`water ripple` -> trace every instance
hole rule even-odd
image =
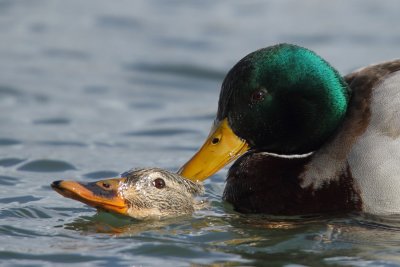
[[[97,19],[97,25],[103,28],[123,29],[132,30],[136,29],[142,26],[142,25],[139,20],[136,19],[131,17],[118,16],[108,15],[102,15],[104,16],[99,16]]]
[[[25,164],[18,168],[18,170],[24,171],[39,172],[61,172],[69,170],[75,170],[76,168],[72,165],[66,162],[57,160],[52,160],[44,159],[42,160],[36,160]]]
[[[215,118],[215,114],[214,113],[212,114],[199,115],[195,116],[183,117],[176,116],[172,117],[161,117],[154,120],[155,123],[163,123],[180,122],[184,122],[203,121],[208,121],[212,122]]]
[[[18,96],[22,94],[20,90],[11,86],[5,85],[0,85],[0,96]]]
[[[73,253],[51,254],[44,254],[36,255],[34,254],[20,253],[9,251],[0,251],[0,258],[5,259],[9,259],[28,260],[32,261],[36,260],[40,261],[37,263],[42,263],[44,261],[67,264],[68,263],[81,263],[87,261],[95,261],[99,262],[101,258],[92,256],[88,256],[77,253]],[[114,261],[118,261],[117,257],[110,257],[109,263]]]
[[[0,146],[8,146],[20,144],[22,143],[18,140],[10,138],[0,138]]]
[[[93,94],[97,95],[106,93],[110,89],[106,86],[102,85],[89,85],[84,88],[83,91],[88,94]]]
[[[0,159],[0,166],[5,167],[10,167],[18,164],[24,161],[25,161],[25,159],[15,158],[2,158],[4,159]]]
[[[86,147],[87,145],[81,142],[69,141],[39,141],[41,142],[36,142],[41,145],[57,146],[61,146],[78,147]]]
[[[2,209],[0,212],[0,219],[7,218],[25,218],[30,219],[34,218],[39,219],[47,219],[51,218],[55,216],[66,215],[62,213],[64,212],[58,212],[59,211],[54,212],[55,208],[51,210],[40,207],[32,206],[28,206],[26,207],[10,208],[6,209]],[[62,209],[58,210],[62,211]],[[68,209],[69,211],[72,209]]]
[[[148,102],[141,102],[139,103],[130,103],[129,106],[130,108],[135,109],[141,110],[146,109],[152,109],[150,110],[158,109],[158,110],[163,108],[166,105],[162,103]]]
[[[0,185],[15,185],[21,180],[15,177],[0,175]]]
[[[89,54],[83,51],[74,50],[70,49],[52,48],[51,48],[43,51],[44,54],[49,57],[65,59],[70,59],[85,60],[89,58],[90,58]]]
[[[47,125],[62,125],[69,124],[70,122],[70,120],[66,118],[58,117],[54,118],[42,119],[34,120],[33,122],[34,124],[38,124],[38,125],[42,124]]]
[[[170,74],[182,76],[186,76],[207,79],[220,81],[224,78],[226,73],[218,70],[213,70],[208,67],[204,67],[192,65],[182,64],[172,64],[168,63],[162,64],[140,63],[134,63],[130,64],[125,64],[124,67],[127,70],[131,70],[144,72],[157,73]]]
[[[34,197],[29,195],[25,196],[12,197],[6,198],[0,198],[0,203],[8,204],[11,203],[15,202],[21,204],[22,204],[34,201],[40,200],[41,198]]]
[[[97,172],[92,172],[84,174],[84,178],[85,177],[93,179],[107,178],[118,177],[119,175],[119,173],[118,172],[110,171],[95,171]]]
[[[166,46],[180,47],[188,49],[199,50],[210,50],[215,47],[213,44],[206,40],[197,39],[195,40],[189,40],[185,38],[179,38],[168,36],[164,36],[156,39],[155,42],[159,42]]]
[[[24,229],[20,228],[10,225],[0,225],[0,233],[4,235],[16,236],[27,237],[32,237],[34,238],[38,236],[44,236],[39,233],[30,229]]]
[[[178,129],[170,128],[172,129],[165,128],[167,129],[160,129],[142,130],[125,133],[124,135],[129,136],[169,136],[187,134],[198,134],[199,132],[194,130],[184,129]]]

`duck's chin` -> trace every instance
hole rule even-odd
[[[171,219],[179,217],[189,216],[193,213],[194,209],[190,212],[185,211],[179,212],[162,211],[157,208],[140,208],[130,207],[127,211],[127,215],[137,220],[162,220]]]

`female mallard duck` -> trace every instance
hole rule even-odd
[[[120,178],[109,179],[85,184],[72,181],[56,181],[51,184],[52,188],[63,196],[77,200],[101,210],[109,211],[114,213],[126,215],[138,219],[157,219],[167,217],[178,216],[190,213],[205,206],[205,202],[196,200],[195,196],[203,194],[204,190],[203,186],[199,183],[193,182],[175,174],[162,169],[154,168],[147,169],[138,169],[123,173]]]
[[[230,70],[223,82],[214,126],[204,145],[180,170],[181,175],[193,180],[204,180],[231,161],[241,156],[229,170],[223,198],[241,212],[265,213],[285,215],[339,211],[361,211],[377,214],[400,213],[400,60],[369,66],[342,77],[330,64],[310,50],[292,44],[280,44],[255,51],[243,58]]]

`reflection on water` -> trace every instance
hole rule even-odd
[[[358,67],[374,62],[399,57],[400,33],[394,25],[398,25],[400,2],[391,0],[323,1],[231,1],[227,3],[212,1],[133,1],[114,2],[103,0],[76,1],[22,0],[2,0],[0,5],[0,138],[0,263],[5,266],[28,265],[52,266],[68,264],[94,266],[231,266],[289,266],[293,264],[309,266],[394,266],[399,265],[400,217],[374,217],[361,214],[297,217],[252,216],[236,214],[221,198],[226,170],[215,175],[212,181],[206,181],[206,197],[212,206],[195,214],[163,221],[137,221],[104,213],[97,213],[94,209],[72,200],[63,198],[51,190],[49,183],[62,179],[79,179],[86,182],[116,176],[123,171],[136,167],[157,167],[176,170],[191,157],[207,135],[215,116],[220,86],[225,74],[235,62],[253,50],[280,42],[293,42],[313,49],[344,73]]]
[[[183,254],[188,252],[184,248],[188,245],[195,245],[211,251],[211,253],[222,253],[227,255],[240,255],[243,262],[268,263],[273,265],[286,262],[288,260],[303,264],[310,264],[309,260],[318,265],[322,263],[331,264],[358,265],[363,266],[367,262],[372,266],[383,262],[398,261],[400,256],[395,253],[387,257],[382,261],[379,254],[391,247],[397,246],[400,241],[400,219],[391,217],[373,219],[357,215],[299,217],[295,218],[291,217],[282,218],[271,216],[243,216],[235,214],[226,214],[222,217],[207,216],[206,213],[192,217],[184,217],[160,221],[140,221],[119,217],[104,213],[99,213],[93,216],[80,217],[62,227],[66,229],[77,231],[86,235],[101,234],[114,238],[121,239],[133,238],[147,241],[141,245],[156,252],[161,243],[167,243],[174,244]],[[357,257],[353,255],[362,255],[366,257],[363,261],[361,257]],[[225,258],[224,263],[235,263]],[[142,251],[142,246],[137,249]],[[166,252],[157,251],[161,254]]]

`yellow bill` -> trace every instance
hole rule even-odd
[[[201,148],[188,162],[181,167],[178,173],[187,178],[194,181],[198,180],[203,181],[229,163],[237,158],[249,149],[248,143],[242,139],[235,135],[230,127],[227,119],[225,118],[224,120],[216,122],[211,130],[207,139]]]

